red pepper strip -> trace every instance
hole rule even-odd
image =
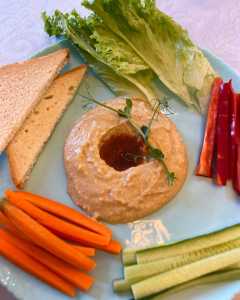
[[[230,135],[229,152],[230,156],[229,169],[229,174],[228,178],[230,179],[234,177],[234,172],[236,161],[236,145],[238,140],[240,140],[237,136],[239,129],[239,120],[237,120],[238,112],[239,109],[238,104],[238,95],[234,92],[231,81],[230,83],[230,92],[229,90],[230,96]]]
[[[234,146],[234,148],[235,152],[233,155],[234,163],[232,164],[233,166],[233,174],[232,183],[235,191],[239,194],[240,194],[240,134],[239,130],[240,120],[240,94],[234,94],[235,98],[236,105],[237,109],[236,108],[237,113],[236,118],[236,127],[235,134],[233,142],[235,143]]]
[[[215,180],[217,185],[226,185],[228,177],[230,164],[229,159],[230,127],[230,107],[231,85],[231,81],[224,84],[220,94],[218,112],[216,132],[216,151],[217,155],[216,160],[216,167]]]
[[[232,182],[234,190],[239,194],[240,194],[240,145],[236,145],[235,160],[235,165],[233,178]]]
[[[212,89],[211,96],[209,104],[207,119],[206,121],[204,137],[198,165],[196,169],[196,175],[198,176],[202,176],[211,177],[212,173],[212,165],[215,143],[215,136],[217,116],[220,91],[223,82],[221,78],[216,78],[214,81]]]
[[[240,114],[239,116],[240,112],[240,94],[233,93],[234,97],[234,99],[236,107],[236,122],[235,129],[234,142],[236,145],[240,145]]]

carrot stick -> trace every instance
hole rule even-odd
[[[5,228],[11,233],[25,240],[31,241],[30,239],[14,226],[14,224],[10,222],[10,221],[0,210],[0,225],[4,225]],[[95,256],[96,252],[96,249],[91,247],[81,246],[73,244],[71,244],[72,246],[87,256],[91,257]]]
[[[10,221],[0,210],[0,225],[4,225],[4,228],[8,228],[6,229],[13,234],[29,240],[21,231],[16,228],[12,222],[10,222]]]
[[[0,211],[0,225],[8,225],[9,223],[9,221],[7,217]]]
[[[100,245],[94,247],[97,249],[102,250],[109,253],[115,254],[119,254],[121,252],[122,248],[121,244],[117,241],[115,240],[111,240],[109,244],[104,246],[100,246]],[[64,238],[65,241],[71,242],[71,238],[70,240],[65,236],[61,233],[56,231],[57,230],[51,230],[54,234],[60,238]],[[87,247],[92,245],[87,242],[80,242],[81,246]],[[74,244],[74,247],[76,247],[76,244]],[[73,245],[72,243],[71,245]]]
[[[55,273],[71,283],[72,284],[77,287],[84,291],[86,291],[92,286],[93,282],[93,278],[86,274],[73,267],[67,263],[57,258],[51,254],[27,241],[17,237],[7,231],[3,229],[0,229],[0,238],[3,239],[16,247],[34,259],[47,266],[50,270],[55,272]]]
[[[40,208],[62,218],[87,229],[102,235],[108,237],[108,242],[110,242],[112,234],[111,230],[103,224],[98,222],[93,219],[88,217],[81,213],[67,206],[57,202],[53,200],[50,200],[41,196],[37,195],[27,192],[14,192],[10,190],[6,190],[5,193],[8,198],[18,197],[18,199],[24,199],[30,202]]]
[[[0,254],[2,255],[10,261],[24,270],[28,272],[45,282],[71,297],[74,297],[76,294],[76,289],[72,284],[67,282],[60,277],[59,277],[53,272],[49,270],[49,269],[27,255],[24,252],[5,240],[0,238]]]
[[[30,241],[32,240],[28,237],[22,232],[18,229],[17,229],[13,223],[9,221],[9,223],[5,225],[4,224],[4,229],[5,229],[12,234],[14,234],[16,236],[20,237],[22,239]]]
[[[0,211],[0,225],[4,225],[4,229],[5,227],[10,233],[15,235],[16,236],[28,241],[30,241],[32,240],[25,235],[13,225],[7,217]],[[87,256],[92,257],[96,255],[96,249],[90,247],[82,246],[71,244],[72,246]],[[33,242],[34,244],[34,241]]]
[[[6,217],[0,210],[0,225],[4,225],[4,230],[6,230],[12,234],[20,238],[34,243],[34,240],[31,239],[15,226],[13,222],[8,219],[10,218]]]
[[[112,240],[107,246],[98,246],[97,249],[113,254],[119,254],[121,252],[122,248],[121,244],[117,241],[116,240]],[[82,244],[85,245],[87,245],[87,243]]]
[[[122,248],[121,244],[117,241],[116,240],[112,240],[109,244],[110,245],[104,246],[99,247],[99,249],[112,254],[119,254],[121,252]]]
[[[56,236],[21,210],[7,202],[3,202],[2,208],[7,216],[15,225],[18,228],[26,235],[38,245],[48,251],[54,255],[76,267],[82,268],[84,270],[89,271],[93,269],[96,265],[94,261],[77,250],[73,247]]]
[[[92,257],[96,255],[96,249],[91,247],[82,246],[74,244],[71,244],[72,246],[78,250],[83,253],[87,256]]]
[[[26,201],[24,198],[16,197],[12,197],[11,194],[8,198],[8,201],[19,208],[26,212],[30,216],[46,227],[62,234],[63,237],[66,237],[74,241],[81,242],[88,242],[88,246],[89,245],[94,247],[99,245],[104,246],[110,242],[108,237],[100,235],[63,220],[37,207],[30,202]]]

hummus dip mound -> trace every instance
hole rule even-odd
[[[65,167],[68,180],[68,192],[76,204],[93,216],[110,223],[126,223],[143,217],[157,210],[174,197],[183,185],[187,174],[187,158],[186,149],[181,137],[173,122],[161,114],[154,120],[151,128],[149,140],[152,145],[162,150],[165,156],[164,160],[170,171],[175,173],[176,179],[172,185],[168,184],[162,163],[156,160],[147,161],[143,159],[145,146],[140,137],[136,135],[126,119],[120,117],[114,111],[98,106],[85,114],[77,124],[72,129],[66,141],[64,152]],[[133,99],[132,118],[139,127],[148,123],[153,113],[143,101]],[[106,104],[119,110],[125,107],[125,99],[118,98]]]

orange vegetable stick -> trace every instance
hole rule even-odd
[[[21,231],[16,228],[4,214],[0,211],[0,225],[4,225],[4,228],[7,228],[8,231],[18,236],[21,236],[23,238],[24,236]],[[27,238],[26,236],[25,238]]]
[[[29,241],[30,239],[14,226],[6,216],[0,211],[0,225],[4,225],[7,230],[8,231],[13,234],[21,238],[22,239],[27,240]],[[76,245],[72,244],[73,247],[77,249],[81,252],[87,256],[91,257],[95,256],[96,252],[96,249],[89,247]]]
[[[74,241],[81,242],[88,242],[88,245],[94,247],[99,245],[102,246],[109,244],[109,239],[105,236],[103,236],[68,222],[48,213],[48,212],[44,211],[32,204],[32,203],[18,197],[14,197],[10,196],[8,199],[9,202],[26,212],[30,216],[46,227],[62,234],[63,237],[66,237]]]
[[[119,254],[121,252],[122,248],[121,244],[117,241],[116,240],[112,240],[109,245],[105,246],[102,247],[101,250],[114,254]]]
[[[9,222],[8,224],[4,226],[4,229],[11,233],[12,234],[21,238],[22,239],[29,241],[31,241],[31,239],[18,229],[14,226],[14,224]]]
[[[112,254],[119,254],[121,252],[122,248],[121,244],[117,241],[116,240],[112,240],[109,244],[110,245],[104,246],[102,246],[97,249],[99,249]]]
[[[16,227],[12,224],[7,216],[1,211],[0,212],[0,225],[4,225],[4,227],[14,228],[12,229],[15,230],[16,233],[17,231]]]
[[[55,273],[49,270],[49,269],[27,255],[21,250],[16,247],[5,240],[0,238],[0,254],[16,265],[35,276],[69,296],[74,297],[76,294],[76,290],[74,286],[56,275]]]
[[[104,246],[100,246],[100,245],[94,247],[97,249],[102,250],[109,253],[114,254],[119,254],[121,252],[122,248],[121,244],[117,241],[115,240],[111,240],[109,244]],[[65,241],[69,241],[68,237],[64,236],[62,233],[55,231],[57,230],[52,230],[52,232],[60,238],[65,238]],[[83,246],[90,246],[92,245],[87,242],[80,242],[80,245]],[[71,242],[71,239],[70,240]],[[75,245],[74,246],[75,248]]]
[[[36,244],[48,251],[54,255],[76,267],[82,268],[83,270],[90,271],[96,266],[96,263],[91,259],[80,252],[70,245],[59,238],[24,212],[23,211],[7,202],[2,205],[4,212],[10,220],[18,228],[26,235]]]
[[[116,240],[112,240],[107,246],[100,246],[96,247],[97,249],[113,254],[119,254],[121,252],[122,248],[121,244],[117,241]],[[87,243],[83,243],[84,246],[89,244],[87,244]]]
[[[82,246],[74,244],[71,244],[73,247],[77,249],[81,252],[90,257],[92,257],[96,255],[96,249],[91,247]]]
[[[84,291],[86,291],[92,286],[93,282],[93,278],[86,274],[73,267],[67,263],[57,258],[51,254],[27,241],[17,237],[1,228],[0,231],[0,238],[3,239],[16,247],[34,259],[45,265],[51,270],[77,287]]]
[[[6,216],[0,211],[0,224],[3,225],[7,225],[8,224],[8,220]]]
[[[28,201],[42,209],[62,218],[67,220],[78,225],[86,228],[92,231],[105,236],[109,238],[108,242],[110,242],[112,234],[111,230],[103,224],[98,222],[93,219],[88,217],[81,213],[67,206],[57,202],[53,200],[50,200],[41,196],[37,195],[27,192],[14,192],[10,190],[6,190],[5,193],[8,199],[16,197],[21,200],[24,199]]]

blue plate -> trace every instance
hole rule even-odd
[[[145,246],[152,243],[171,241],[193,236],[221,228],[234,223],[239,223],[240,215],[240,201],[232,189],[231,185],[222,188],[214,186],[211,181],[205,178],[200,178],[193,175],[198,158],[203,132],[204,119],[196,113],[188,110],[180,103],[173,99],[171,104],[176,114],[171,117],[182,134],[188,149],[189,163],[189,170],[188,177],[183,189],[172,201],[159,211],[141,220],[125,225],[117,225],[111,226],[115,237],[128,246]],[[90,86],[92,94],[99,99],[110,99],[115,97],[104,84],[90,71],[85,78],[76,97],[59,123],[51,138],[44,149],[30,177],[26,190],[56,199],[70,206],[75,207],[66,191],[66,180],[63,163],[63,148],[65,139],[76,120],[89,108],[79,94],[86,94],[86,86]],[[19,299],[30,300],[63,300],[68,298],[9,263],[4,259],[0,257],[0,282]],[[75,299],[89,300],[96,299],[100,300],[129,299],[128,296],[118,296],[113,294],[111,286],[112,279],[121,277],[122,271],[119,257],[98,253],[96,257],[97,267],[93,274],[96,279],[96,283],[90,293],[86,295],[81,293]],[[240,281],[236,281],[194,288],[163,299],[180,299],[222,300],[231,299],[236,292],[240,291]],[[206,56],[219,74],[226,80],[232,78],[235,88],[240,90],[240,79],[234,71],[213,55],[205,51]],[[64,71],[79,65],[82,61],[76,49],[67,41],[61,41],[60,43],[44,50],[37,55],[45,54],[63,47],[68,47],[71,52],[71,59]],[[0,190],[2,194],[5,188],[13,186],[9,176],[7,159],[3,153],[0,157]]]

